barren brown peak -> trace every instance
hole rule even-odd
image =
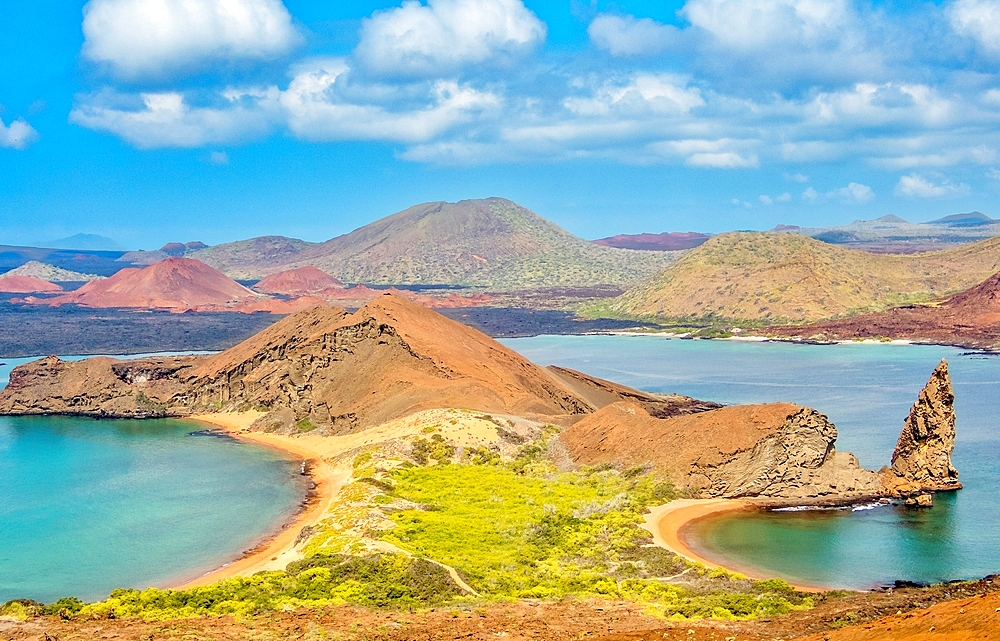
[[[954,395],[946,360],[942,360],[919,395],[906,420],[893,454],[891,468],[897,479],[919,491],[934,491],[959,489],[958,473],[951,461],[955,438]]]
[[[27,276],[13,275],[8,276],[0,276],[0,292],[11,293],[26,293],[55,292],[62,291],[62,287],[53,283],[37,278]]]
[[[941,305],[955,311],[962,310],[977,315],[1000,312],[1000,272],[994,274],[981,283],[967,290],[948,297]]]
[[[315,293],[325,290],[343,288],[345,284],[314,266],[304,266],[298,268],[284,271],[269,275],[253,286],[256,291],[273,294],[300,295]]]

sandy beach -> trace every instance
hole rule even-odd
[[[305,461],[307,472],[313,480],[314,487],[299,513],[270,539],[237,560],[228,563],[198,578],[173,587],[180,589],[206,585],[222,579],[238,576],[249,576],[259,571],[284,569],[288,563],[300,558],[295,545],[301,530],[320,521],[351,474],[350,465],[334,468],[324,459],[329,453],[315,441],[320,437],[304,438],[248,431],[248,427],[262,414],[251,411],[240,413],[223,413],[192,416],[187,418],[219,427],[235,437],[283,451]]]
[[[739,572],[752,579],[764,579],[775,578],[752,570],[723,566],[698,554],[688,543],[685,532],[692,524],[703,519],[726,512],[755,509],[756,505],[753,501],[738,499],[680,499],[653,508],[645,516],[645,523],[642,527],[651,533],[656,544],[669,550],[690,561],[699,563],[709,568],[721,568],[734,572]],[[819,587],[790,583],[795,589],[806,592],[821,592],[825,590]]]

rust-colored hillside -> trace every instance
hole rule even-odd
[[[267,276],[254,285],[253,289],[259,292],[267,294],[279,294],[297,296],[320,293],[326,290],[340,290],[345,287],[342,282],[319,269],[310,265],[298,268],[284,271]]]
[[[874,338],[904,339],[984,348],[993,346],[1000,342],[1000,272],[981,283],[963,292],[926,304],[902,306],[877,313],[860,315],[852,318],[797,326],[772,327],[767,330],[768,334],[791,337],[837,339]]]
[[[0,276],[0,292],[7,293],[49,293],[62,291],[62,287],[53,283],[35,277],[16,275]]]

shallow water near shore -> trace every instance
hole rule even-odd
[[[807,345],[773,342],[683,340],[652,336],[543,336],[502,341],[537,363],[560,365],[650,391],[673,392],[725,403],[794,402],[813,407],[829,416],[839,429],[838,450],[855,452],[862,465],[875,470],[888,463],[909,408],[940,358],[948,358],[956,395],[957,437],[953,461],[966,488],[956,493],[937,495],[933,508],[919,510],[893,506],[856,511],[763,512],[727,513],[694,523],[685,533],[689,544],[701,555],[725,565],[809,585],[842,588],[867,588],[900,580],[925,583],[976,578],[1000,571],[1000,358],[942,346],[871,344]]]
[[[180,420],[98,420],[76,417],[0,417],[0,603],[13,598],[32,598],[46,603],[66,595],[91,600],[104,598],[113,588],[159,586],[194,578],[234,559],[275,531],[297,511],[306,490],[305,481],[298,473],[298,463],[278,451],[215,434],[205,434],[202,423]],[[5,379],[11,361],[0,375]]]

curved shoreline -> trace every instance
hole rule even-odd
[[[285,436],[248,431],[248,427],[258,417],[256,412],[217,414],[188,416],[184,420],[193,420],[221,429],[233,437],[275,449],[292,456],[306,463],[306,472],[312,480],[314,486],[307,494],[298,511],[274,533],[236,559],[226,563],[194,579],[187,580],[168,586],[174,589],[184,589],[207,585],[223,579],[239,576],[249,576],[259,571],[283,570],[289,562],[299,559],[295,549],[299,535],[303,529],[320,521],[332,503],[340,489],[350,476],[352,470],[331,467],[323,457],[323,453]]]
[[[709,568],[719,568],[743,574],[749,578],[757,580],[776,578],[765,575],[754,569],[735,568],[720,564],[701,555],[689,544],[687,535],[692,525],[702,520],[727,512],[751,510],[761,506],[748,499],[677,499],[669,503],[651,508],[648,514],[644,515],[645,523],[642,527],[651,533],[655,544],[666,549],[692,562],[699,563]],[[790,586],[799,591],[816,593],[825,591],[829,588],[789,582]]]

